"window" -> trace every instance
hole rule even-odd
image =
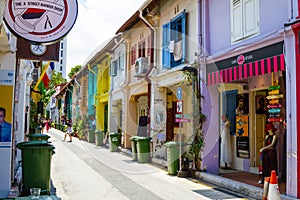
[[[136,53],[136,46],[138,45],[133,45],[131,48],[131,65],[135,64],[136,56],[137,56]]]
[[[110,76],[116,76],[117,75],[118,65],[118,59],[117,59],[113,61],[112,60],[110,67]]]
[[[244,38],[246,38],[258,33],[259,31],[259,23],[258,0],[231,0],[231,42],[235,42]]]
[[[123,71],[125,67],[125,56],[123,52],[120,52],[119,55],[119,59],[118,57],[119,61],[119,67],[120,71]]]
[[[140,43],[139,41],[138,48],[138,57],[145,57],[146,51],[146,47],[145,49],[146,44],[145,41],[141,41]]]
[[[185,44],[186,22],[186,14],[184,10],[183,12],[173,19],[170,22],[163,25],[162,52],[162,60],[163,68],[168,68],[177,66],[184,63],[185,57]]]

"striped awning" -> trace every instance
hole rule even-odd
[[[228,68],[207,73],[207,84],[208,86],[212,85],[217,84],[232,82],[257,76],[285,70],[285,66],[284,55],[280,54],[281,55],[277,55],[263,59],[255,61],[241,65]]]

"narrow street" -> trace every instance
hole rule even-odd
[[[239,195],[227,192],[225,190],[202,183],[192,179],[182,178],[168,175],[166,170],[150,164],[143,164],[132,161],[131,157],[114,152],[110,152],[106,147],[98,147],[93,144],[73,138],[73,142],[63,141],[63,133],[55,129],[51,129],[48,134],[51,136],[50,140],[55,147],[55,153],[52,158],[51,175],[51,179],[53,186],[53,193],[64,200],[80,200],[84,199],[93,200],[104,199],[111,200],[116,199],[120,200],[125,199],[141,199],[145,200],[166,199],[170,199],[174,200],[179,199],[246,199]]]

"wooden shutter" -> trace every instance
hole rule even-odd
[[[136,56],[136,46],[138,45],[133,45],[131,48],[131,65],[135,64]]]
[[[258,17],[257,10],[258,8],[256,4],[256,0],[244,0],[243,8],[244,16],[244,37],[247,37],[252,35],[258,32]]]
[[[117,64],[117,60],[115,60],[111,62],[110,71],[110,76],[116,76],[117,75],[117,71],[118,65]]]
[[[169,47],[170,39],[170,23],[168,23],[163,25],[163,32],[162,37],[163,35],[162,42],[162,68],[169,68],[170,66],[170,55],[168,45]]]
[[[243,20],[242,3],[241,1],[243,0],[232,0],[231,3],[232,3],[231,18],[231,38],[232,42],[236,41],[242,38],[243,36]]]
[[[237,90],[233,90],[231,91],[227,91],[222,93],[222,114],[223,114],[227,115],[230,122],[230,132],[233,136],[235,134],[236,130],[236,116],[235,112],[236,106],[236,97],[238,93],[238,91]]]

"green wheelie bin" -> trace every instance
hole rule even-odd
[[[45,134],[27,134],[24,136],[28,137],[29,142],[30,141],[39,140],[43,140],[48,142],[48,140],[50,137],[49,135]]]
[[[41,188],[41,194],[50,195],[50,180],[51,160],[54,153],[54,149],[55,147],[46,141],[42,140],[32,140],[34,141],[22,142],[18,143],[17,146],[21,151],[22,161],[22,190],[21,194],[25,196],[30,194],[30,188]]]
[[[179,143],[175,142],[168,142],[164,144],[167,148],[167,162],[168,174],[171,175],[176,175],[179,168]]]
[[[131,137],[130,138],[131,142],[132,156],[133,160],[137,160],[137,138],[139,138],[139,136],[133,136]]]
[[[95,140],[96,146],[103,146],[103,131],[99,130],[97,130],[93,133],[95,133]]]
[[[150,144],[151,138],[149,137],[138,137],[137,139],[136,137],[137,145],[137,161],[140,163],[145,163],[149,162],[150,156]]]
[[[113,133],[109,133],[110,143],[110,151],[112,152],[116,152],[118,150],[120,135],[120,133],[112,132]]]
[[[88,142],[90,143],[94,143],[95,141],[95,133],[93,129],[89,129],[88,134]]]

